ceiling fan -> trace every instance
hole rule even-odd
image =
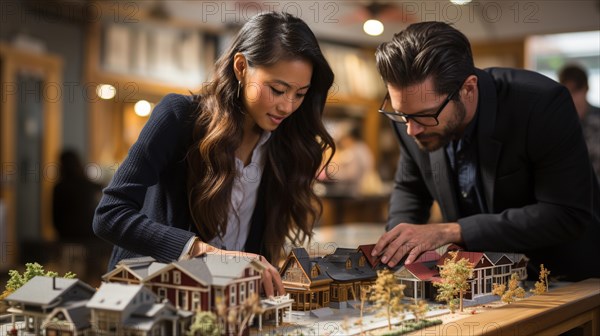
[[[353,2],[353,4],[358,4],[357,8],[348,15],[341,18],[341,22],[347,24],[355,24],[359,23],[363,24],[363,29],[368,35],[377,36],[384,32],[384,23],[395,23],[410,24],[418,21],[416,15],[411,12],[404,10],[407,8],[401,4],[403,2],[393,1],[385,2],[373,0],[372,1],[359,3]]]

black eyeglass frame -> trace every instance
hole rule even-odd
[[[454,91],[450,93],[435,113],[431,114],[406,114],[401,112],[393,111],[395,112],[384,111],[385,103],[391,99],[388,91],[382,102],[378,112],[383,114],[390,119],[395,122],[407,124],[410,119],[423,126],[427,127],[431,127],[439,125],[438,117],[447,105],[460,90],[464,84],[466,78]],[[431,118],[434,120],[434,124],[424,124],[423,122],[419,122],[416,118]]]

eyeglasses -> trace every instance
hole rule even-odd
[[[378,112],[383,114],[395,122],[402,123],[408,123],[409,119],[423,126],[435,126],[439,125],[438,116],[452,99],[459,91],[462,86],[462,82],[461,85],[451,93],[447,97],[435,113],[431,114],[406,114],[401,112],[395,111],[385,111],[390,102],[389,91],[386,95],[378,111]]]

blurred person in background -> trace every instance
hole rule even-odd
[[[600,178],[600,108],[590,104],[587,99],[587,94],[589,90],[588,83],[588,77],[586,71],[581,67],[577,65],[567,65],[560,70],[558,75],[560,83],[564,85],[570,92],[581,123],[589,154],[592,165],[597,178]]]
[[[382,193],[382,182],[375,168],[375,162],[373,154],[371,150],[363,140],[359,127],[353,125],[348,130],[344,130],[337,141],[336,152],[328,168],[322,171],[318,179],[329,184],[328,193],[329,196],[336,195],[340,196],[353,197],[369,195],[376,195]]]
[[[60,247],[59,263],[58,267],[63,267],[65,272],[70,271],[75,273],[81,279],[91,284],[98,283],[102,272],[101,264],[106,262],[110,251],[107,244],[96,236],[93,231],[92,225],[94,213],[102,194],[102,186],[87,177],[81,160],[76,151],[68,149],[60,154],[59,179],[53,190],[52,216],[54,227],[58,235]]]
[[[64,150],[60,156],[60,177],[53,191],[53,220],[54,226],[62,242],[69,242],[84,243],[98,239],[93,232],[92,224],[95,210],[100,200],[102,189],[101,185],[90,180],[85,174],[84,167],[78,154],[73,150]]]

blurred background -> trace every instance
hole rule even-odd
[[[5,275],[8,269],[22,269],[26,262],[39,262],[54,270],[75,272],[91,284],[98,284],[111,246],[89,235],[89,231],[70,229],[71,223],[79,223],[78,227],[90,228],[89,213],[99,198],[98,190],[108,183],[160,98],[170,92],[186,93],[200,91],[216,59],[242,24],[255,14],[271,10],[288,12],[304,19],[316,34],[336,76],[325,112],[326,125],[342,149],[316,188],[325,205],[321,227],[349,223],[385,223],[389,192],[399,152],[388,121],[376,112],[385,94],[385,89],[374,67],[374,49],[411,23],[436,20],[452,23],[471,40],[476,64],[480,68],[495,66],[526,68],[556,79],[558,69],[568,63],[577,63],[586,68],[589,75],[588,101],[594,105],[600,105],[600,0],[511,1],[472,1],[464,0],[418,1],[121,1],[61,0],[35,1],[2,0],[0,4],[0,75],[2,79],[0,109],[0,274]],[[346,164],[354,164],[359,161],[364,163],[358,174],[344,176]],[[74,177],[69,183],[61,179],[60,168],[69,164]]]

